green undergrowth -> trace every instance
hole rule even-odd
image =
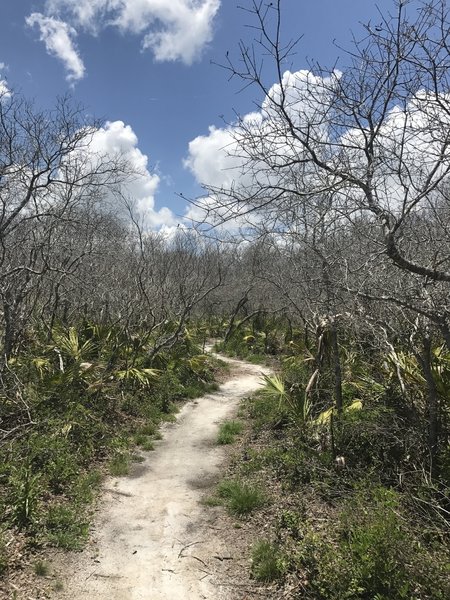
[[[256,580],[264,582],[269,582],[280,579],[285,573],[287,569],[287,558],[280,549],[278,545],[265,540],[260,540],[254,544],[251,554],[252,564],[252,574]]]
[[[260,486],[254,484],[250,484],[237,479],[232,480],[223,480],[217,487],[215,494],[204,499],[203,503],[208,506],[225,506],[231,514],[241,517],[246,516],[258,509],[266,505],[268,501],[267,496]]]
[[[248,348],[244,345],[236,345],[231,342],[225,344],[220,342],[215,345],[215,351],[220,352],[232,358],[242,359],[253,364],[260,365],[266,364],[271,357],[271,355],[259,351],[255,352],[252,348]]]
[[[244,359],[255,364],[264,364],[280,353],[285,345],[286,337],[283,332],[285,325],[282,320],[276,317],[270,318],[261,313],[257,315],[249,321],[236,321],[228,335],[226,342],[221,341],[216,344],[216,349],[232,357],[236,357]],[[224,338],[228,328],[228,324],[223,324],[218,329],[219,338]]]
[[[248,511],[246,534],[255,540],[250,549],[252,578],[262,582],[271,582],[272,597],[282,597],[286,590],[298,589],[293,597],[320,600],[441,600],[450,597],[450,564],[448,516],[450,494],[444,471],[439,478],[432,480],[422,467],[426,449],[416,415],[405,405],[391,380],[386,386],[382,380],[366,373],[354,384],[344,381],[344,407],[340,416],[328,409],[326,388],[318,392],[311,403],[305,402],[305,388],[310,374],[303,361],[287,357],[282,360],[279,375],[267,378],[265,388],[243,403],[239,413],[241,422],[248,422],[240,450],[235,454],[227,479],[220,485],[218,495],[209,500],[220,500],[232,510],[230,504],[236,489],[271,489],[271,502],[264,505],[264,540],[260,537],[262,522],[257,511]]]
[[[223,422],[219,427],[219,432],[217,441],[219,445],[226,445],[231,444],[235,441],[236,437],[242,433],[243,427],[243,423],[235,420]]]
[[[126,476],[134,462],[142,459],[136,448],[144,452],[153,450],[155,441],[160,439],[159,427],[162,423],[175,420],[180,403],[216,389],[215,375],[219,367],[216,360],[202,354],[192,335],[187,333],[169,350],[161,351],[150,359],[151,340],[144,333],[131,336],[113,328],[82,323],[78,328],[56,328],[50,341],[42,332],[31,332],[27,351],[11,360],[3,377],[3,387],[0,391],[0,420],[3,430],[10,432],[0,444],[0,574],[8,571],[8,550],[3,532],[19,531],[33,549],[49,545],[76,550],[82,549],[88,535],[92,503],[104,475]]]
[[[224,480],[218,487],[217,493],[219,498],[223,499],[230,512],[240,516],[247,515],[253,511],[263,506],[266,502],[266,496],[260,488],[253,484],[249,484],[236,480]]]

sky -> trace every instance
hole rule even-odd
[[[201,181],[214,182],[215,173],[220,180],[220,158],[214,163],[226,123],[232,123],[236,114],[249,114],[262,99],[254,87],[242,91],[238,81],[229,79],[229,74],[217,65],[226,61],[226,57],[239,61],[239,40],[249,43],[254,33],[250,26],[255,22],[243,8],[251,6],[253,0],[0,0],[0,89],[23,93],[25,97],[35,99],[37,106],[51,108],[58,96],[68,93],[91,114],[105,121],[96,138],[96,147],[107,151],[119,148],[145,172],[140,181],[134,183],[130,190],[142,212],[147,210],[152,228],[176,227],[189,210],[185,198],[195,198],[202,194]],[[291,72],[308,68],[308,59],[314,59],[325,65],[332,65],[344,54],[332,41],[348,47],[352,33],[361,33],[361,22],[378,22],[377,6],[385,15],[394,5],[393,0],[380,0],[376,3],[364,0],[282,0],[283,35],[286,40],[303,36],[292,59]],[[208,161],[195,160],[206,156]]]

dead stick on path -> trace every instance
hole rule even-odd
[[[195,559],[201,563],[206,567],[208,567],[208,566],[203,560],[196,556],[192,555],[190,556]]]
[[[110,488],[105,488],[105,491],[110,493],[127,497],[133,497],[133,494]]]
[[[195,541],[197,542],[192,542],[184,546],[180,551],[178,555],[178,558],[182,558],[183,556],[183,552],[188,548],[194,545],[203,543],[203,541]]]

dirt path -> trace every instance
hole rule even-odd
[[[55,593],[55,597],[73,600],[177,600],[224,599],[228,597],[227,588],[218,581],[216,565],[225,560],[223,543],[214,526],[214,512],[199,504],[201,499],[220,474],[220,466],[224,456],[223,449],[215,445],[219,423],[232,414],[240,399],[254,391],[261,385],[260,374],[268,369],[240,361],[225,359],[231,366],[230,379],[220,387],[219,391],[186,404],[180,412],[176,423],[166,426],[163,431],[163,440],[158,443],[155,452],[145,454],[145,459],[129,477],[108,480],[101,510],[94,528],[93,541],[85,551],[74,558],[62,592]]]

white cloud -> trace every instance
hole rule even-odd
[[[221,0],[46,0],[45,11],[48,16],[57,16],[74,26],[96,35],[104,28],[112,26],[123,32],[142,36],[142,48],[152,50],[156,61],[180,61],[189,66],[199,58],[205,46],[212,40],[214,19],[220,7]]]
[[[210,127],[208,135],[197,137],[189,143],[189,154],[184,163],[191,171],[199,183],[216,188],[229,188],[235,186],[249,188],[255,183],[264,185],[279,179],[281,174],[290,170],[289,164],[293,156],[301,157],[303,152],[302,146],[291,134],[289,127],[277,107],[281,97],[281,89],[279,84],[274,84],[262,104],[260,111],[244,115],[239,121],[224,128]],[[307,122],[312,139],[320,141],[320,147],[327,139],[327,121],[321,115],[335,81],[339,79],[340,73],[336,72],[331,79],[318,77],[307,71],[303,70],[293,73],[286,71],[282,79],[286,110],[295,126],[301,129]],[[270,157],[271,167],[279,167],[269,169],[257,159],[262,156]]]
[[[104,27],[107,14],[117,10],[123,2],[120,0],[46,0],[45,5],[46,14],[51,15],[63,15],[69,21],[92,33],[97,33],[98,29]]]
[[[11,94],[6,81],[0,79],[0,98],[5,98],[10,96]]]
[[[44,42],[48,53],[56,57],[63,62],[64,66],[68,73],[66,77],[68,81],[76,81],[82,79],[85,72],[85,68],[82,60],[78,54],[77,50],[72,39],[77,35],[77,31],[65,22],[54,18],[45,16],[40,13],[33,13],[26,18],[26,22],[29,27],[38,26],[40,31],[40,40]]]
[[[242,164],[242,160],[236,157],[232,156],[236,146],[234,138],[235,133],[232,127],[224,128],[217,128],[213,126],[209,128],[209,134],[205,136],[199,136],[189,143],[189,153],[188,158],[184,161],[184,165],[191,170],[198,182],[203,185],[221,188],[222,187],[231,187],[236,178],[240,178]]]
[[[0,98],[7,98],[11,96],[11,92],[7,83],[7,81],[1,78],[2,72],[2,71],[6,71],[8,67],[7,66],[4,62],[0,62]]]
[[[162,30],[151,32],[146,34],[143,41],[143,48],[151,48],[157,61],[173,61],[180,60],[189,65],[199,58],[205,45],[212,41],[213,35],[212,23],[220,5],[219,0],[206,0],[203,4],[195,6],[182,0],[177,1],[173,0],[172,13]],[[161,20],[163,13],[157,18]]]
[[[166,206],[156,211],[154,197],[160,181],[159,176],[150,172],[148,168],[148,158],[138,147],[138,139],[132,128],[121,121],[106,122],[104,127],[100,128],[93,134],[89,149],[93,156],[99,155],[122,156],[128,163],[135,175],[123,185],[122,194],[133,203],[139,214],[145,221],[147,228],[159,228],[163,226],[172,226],[177,223],[173,214]]]
[[[210,193],[187,211],[186,217],[199,221],[220,222],[238,213],[240,221],[247,210],[248,219],[257,219],[258,208],[263,207],[266,218],[270,218],[268,207],[275,196],[278,209],[285,200],[287,209],[291,206],[292,194],[302,190],[320,195],[338,182],[312,161],[298,140],[308,138],[308,145],[323,162],[364,181],[368,171],[366,152],[367,134],[361,127],[345,129],[336,125],[338,121],[351,123],[345,106],[340,106],[335,95],[335,87],[341,77],[338,71],[325,79],[307,71],[287,72],[282,77],[284,96],[282,101],[280,84],[276,84],[270,89],[258,112],[246,115],[237,122],[221,129],[210,127],[208,135],[200,136],[190,142],[188,156],[184,164]],[[446,136],[450,125],[450,94],[440,94],[438,98],[425,91],[419,91],[403,106],[394,106],[385,116],[373,144],[375,156],[373,179],[377,204],[397,215],[413,206],[414,198],[419,198],[419,208],[427,202],[420,191],[450,172],[450,153]],[[347,181],[340,194],[334,193],[334,204],[339,211],[339,199],[345,208],[351,200],[355,208],[367,208],[367,201],[360,186]],[[296,131],[294,136],[285,117],[287,112]]]

